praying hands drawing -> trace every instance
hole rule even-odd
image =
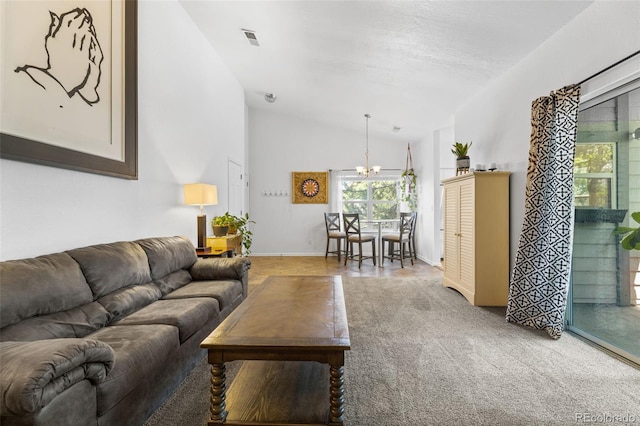
[[[97,89],[100,83],[101,71],[101,65],[104,58],[96,33],[91,15],[87,9],[76,8],[59,16],[50,11],[51,21],[48,33],[45,37],[45,49],[47,53],[47,64],[46,68],[28,65],[16,68],[14,72],[26,72],[34,82],[46,90],[54,82],[63,88],[70,99],[77,94],[89,105],[97,103],[100,99]]]

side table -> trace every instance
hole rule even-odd
[[[210,247],[212,252],[230,252],[231,255],[241,252],[242,237],[239,233],[234,235],[227,235],[220,237],[207,237],[206,243],[207,247]]]
[[[196,249],[196,253],[197,257],[201,258],[220,257],[234,257],[234,249],[223,250],[221,249],[212,249],[211,247],[207,247],[208,250],[204,250]]]

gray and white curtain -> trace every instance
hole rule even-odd
[[[572,85],[560,89],[546,97],[537,98],[532,104],[531,122],[532,126],[526,189],[525,215],[510,284],[506,319],[510,322],[544,330],[554,339],[559,338],[564,328],[564,317],[570,280],[573,233],[574,200],[573,193],[573,171],[580,86]]]

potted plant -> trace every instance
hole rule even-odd
[[[252,233],[248,226],[251,223],[256,223],[252,220],[250,220],[248,212],[243,216],[239,216],[231,215],[228,211],[223,215],[214,217],[211,222],[214,230],[214,235],[219,236],[223,236],[229,234],[233,235],[240,234],[241,236],[241,243],[243,250],[243,255],[247,256],[251,254],[252,237]],[[216,227],[226,228],[225,232],[220,235],[216,235]],[[219,234],[223,229],[218,229]]]
[[[229,231],[229,227],[233,220],[231,215],[227,212],[223,215],[214,217],[211,222],[212,227],[214,236],[219,237],[225,236]]]
[[[456,157],[456,165],[457,171],[468,171],[470,166],[470,159],[468,155],[468,151],[472,144],[472,142],[466,143],[455,142],[451,151]]]
[[[417,176],[413,167],[412,157],[411,152],[410,145],[408,142],[407,147],[407,156],[405,169],[401,175],[401,201],[407,204],[410,211],[415,211],[417,207]]]

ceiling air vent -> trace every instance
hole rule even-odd
[[[241,29],[247,39],[251,45],[256,46],[260,46],[254,31],[245,29]]]

